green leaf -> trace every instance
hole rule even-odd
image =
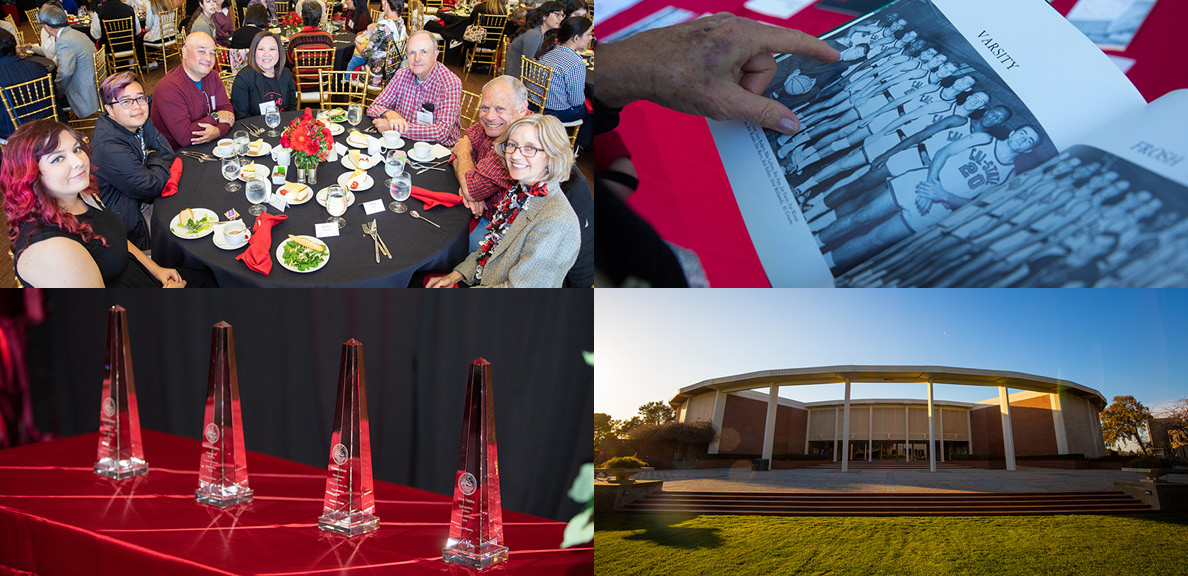
[[[565,529],[561,548],[566,548],[591,542],[594,536],[593,507],[592,503],[587,505],[583,511],[578,513],[567,525]]]
[[[594,487],[594,463],[585,463],[582,466],[569,492],[569,497],[580,503],[588,503],[593,499]]]
[[[593,352],[583,351],[583,357],[588,365],[593,366],[594,364],[594,356]]]

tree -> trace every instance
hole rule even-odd
[[[643,424],[664,424],[676,420],[676,413],[666,402],[656,401],[645,403],[637,409]]]
[[[1167,404],[1154,415],[1160,419],[1163,426],[1169,434],[1173,447],[1188,444],[1188,396]]]
[[[1142,453],[1147,454],[1148,450],[1145,441],[1146,421],[1151,415],[1149,410],[1132,395],[1114,396],[1112,404],[1101,412],[1101,425],[1104,441],[1110,445],[1119,445],[1129,440],[1134,440],[1139,446]]]
[[[603,443],[606,439],[615,437],[612,425],[613,420],[609,414],[601,413],[594,413],[594,447],[601,447]]]
[[[614,425],[614,435],[619,438],[624,438],[628,437],[631,430],[644,424],[643,420],[638,416],[634,416],[628,420],[619,420],[613,421]]]

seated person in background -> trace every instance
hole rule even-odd
[[[588,4],[583,0],[570,0],[565,4],[564,19],[567,19],[573,17],[585,17],[589,19],[588,14]]]
[[[293,62],[294,48],[333,48],[333,38],[329,33],[318,28],[322,19],[323,9],[321,4],[313,0],[302,0],[300,7],[300,14],[305,27],[290,37],[288,47],[288,59]]]
[[[32,60],[26,60],[16,55],[16,38],[5,29],[0,34],[0,86],[7,87],[41,78],[50,73],[44,65]],[[8,114],[1,114],[0,119],[0,138],[7,138],[15,128],[9,119]]]
[[[461,90],[461,80],[444,65],[437,62],[437,43],[429,32],[419,31],[410,36],[407,46],[409,66],[398,71],[392,80],[376,98],[367,111],[379,131],[394,130],[414,140],[438,142],[446,146],[453,146],[461,136],[459,121]],[[425,110],[424,104],[432,104],[432,111]]]
[[[526,24],[527,14],[527,8],[520,6],[510,12],[504,32],[505,36],[509,41],[514,40],[515,36],[519,34]]]
[[[91,19],[90,32],[91,37],[95,39],[99,46],[105,46],[105,32],[102,22],[107,21],[131,18],[134,32],[133,36],[136,55],[141,66],[145,66],[145,57],[140,22],[133,7],[122,0],[105,0],[95,11]]]
[[[564,5],[559,2],[549,0],[530,12],[527,18],[526,29],[515,38],[509,45],[506,57],[506,73],[518,78],[522,78],[521,72],[522,56],[533,58],[543,43],[544,34],[559,27],[564,18]]]
[[[220,46],[226,46],[234,29],[233,21],[225,11],[222,0],[201,0],[199,7],[192,15],[190,27],[190,32],[204,32],[213,38]]]
[[[148,223],[151,218],[153,201],[160,196],[170,176],[170,169],[175,156],[169,144],[153,125],[149,117],[149,103],[142,87],[132,72],[126,71],[105,78],[100,87],[100,93],[104,101],[104,111],[97,120],[91,142],[100,198],[105,206],[120,217],[130,242],[142,251],[150,248],[150,232]]]
[[[276,12],[275,0],[252,0],[246,4],[249,6],[259,4],[265,6],[268,12],[268,18],[270,21],[273,16],[280,17]]]
[[[494,78],[484,86],[478,110],[478,121],[469,128],[453,149],[455,156],[454,168],[461,187],[460,192],[464,203],[479,221],[470,234],[470,251],[475,251],[486,234],[497,205],[514,184],[508,172],[504,158],[494,152],[493,143],[505,133],[512,122],[529,114],[526,87],[517,79],[507,75]],[[562,183],[561,187],[582,224],[582,246],[576,263],[566,276],[565,286],[592,286],[593,252],[593,203],[588,183],[580,171],[575,168],[569,179]]]
[[[358,34],[365,31],[371,23],[370,11],[365,3],[361,8],[357,8],[355,0],[343,0],[342,5],[343,10],[342,15],[345,21],[343,26],[345,31]]]
[[[552,45],[551,41],[555,36],[557,45],[536,58],[542,65],[554,68],[548,93],[548,101],[544,103],[544,113],[554,116],[563,122],[585,119],[588,113],[585,107],[585,87],[586,65],[578,52],[587,50],[592,38],[592,22],[584,17],[574,17],[564,21],[560,28],[545,35],[544,46]],[[589,146],[593,136],[588,123],[583,123],[578,133],[577,143],[582,146]]]
[[[176,30],[170,32],[171,34],[175,31],[180,33],[180,22],[176,22],[176,9],[171,0],[150,0],[146,8],[146,19],[144,28],[145,32],[142,38],[144,42],[156,43],[160,42],[162,37],[161,18],[166,15],[174,14],[175,24]],[[154,64],[150,62],[150,67]]]
[[[151,117],[154,124],[175,151],[182,147],[206,143],[225,136],[234,122],[234,114],[223,83],[214,67],[216,58],[214,40],[204,32],[194,32],[188,35],[181,51],[183,65],[169,71],[157,84],[154,90]]]
[[[264,31],[268,24],[270,16],[267,7],[262,4],[253,4],[246,7],[243,26],[234,32],[229,43],[230,49],[249,49],[256,35]]]
[[[12,24],[8,20],[4,19],[0,19],[0,29],[7,32],[15,38],[19,30]]]
[[[389,58],[389,50],[402,49],[399,44],[408,39],[407,27],[401,15],[403,8],[403,0],[381,0],[383,15],[370,34],[366,45],[359,53],[366,61],[370,74],[370,87],[385,87],[401,67],[404,54],[400,53]],[[357,67],[353,58],[351,63]],[[349,64],[347,69],[353,69]]]
[[[112,286],[135,287],[183,287],[186,283],[177,270],[160,267],[128,240],[119,216],[103,208],[96,196],[98,184],[91,174],[90,149],[78,132],[52,119],[42,119],[21,126],[12,136],[5,151],[5,160],[0,167],[0,189],[4,196],[4,207],[14,254],[16,277],[28,287],[99,287]]]
[[[37,18],[39,22],[43,23],[40,34],[40,44],[33,44],[27,43],[18,46],[18,54],[36,54],[52,60],[56,60],[56,34],[52,33],[45,25],[47,15],[46,10],[50,7],[63,8],[58,2],[52,0],[47,2],[39,9]]]
[[[235,78],[232,88],[231,99],[236,119],[262,115],[260,104],[267,102],[274,103],[278,111],[289,111],[297,109],[298,99],[295,83],[292,73],[285,65],[285,54],[280,50],[281,42],[279,34],[264,32],[257,35],[253,41],[249,53],[249,66],[244,67]]]
[[[56,85],[58,97],[65,96],[75,117],[86,118],[96,113],[99,109],[98,97],[95,89],[94,42],[84,34],[72,28],[68,24],[66,12],[61,7],[48,5],[41,10],[42,24],[55,39]]]
[[[473,252],[449,274],[429,280],[426,287],[448,287],[462,281],[474,287],[561,287],[566,274],[575,262],[582,241],[578,219],[558,184],[569,178],[573,164],[573,153],[564,129],[554,117],[531,114],[513,122],[495,144],[495,151],[504,157],[514,186],[499,203],[488,232],[477,251]]]

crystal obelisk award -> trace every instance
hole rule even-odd
[[[225,322],[218,322],[212,329],[211,349],[202,444],[203,450],[200,463],[199,484],[194,496],[198,502],[223,507],[251,501],[253,492],[248,484],[248,480],[232,326]]]
[[[117,479],[121,479],[148,473],[148,466],[144,459],[137,405],[125,308],[114,306],[108,310],[107,329],[107,342],[105,352],[105,373],[101,402],[100,432],[97,461],[94,465],[95,473]]]
[[[374,515],[374,497],[362,344],[353,338],[343,345],[326,486],[323,515],[318,519],[319,528],[347,536],[353,536],[376,530],[380,519]]]
[[[445,561],[483,569],[508,559],[508,549],[503,545],[502,514],[500,492],[490,363],[479,357],[470,366],[464,409],[462,430],[449,536],[443,555]]]

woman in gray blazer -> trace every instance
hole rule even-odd
[[[449,274],[429,280],[426,287],[450,287],[462,281],[473,287],[561,287],[566,274],[576,260],[581,242],[580,223],[558,183],[568,178],[573,164],[573,154],[563,126],[556,118],[537,114],[524,117],[512,123],[506,132],[495,141],[495,151],[503,156],[515,185],[504,194],[479,249],[472,253]]]

